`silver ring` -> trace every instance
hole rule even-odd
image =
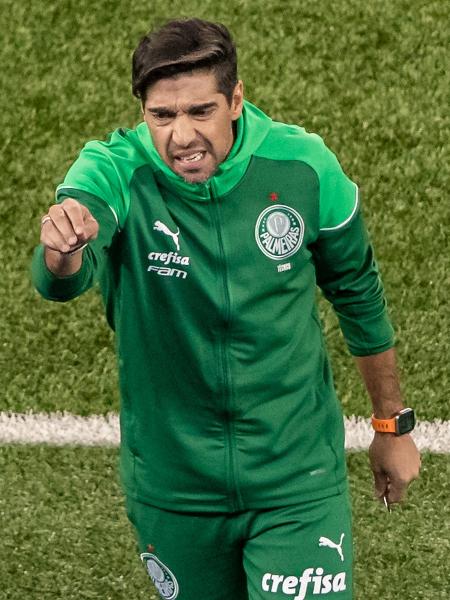
[[[46,222],[51,221],[52,221],[51,217],[48,215],[44,216],[41,220],[41,228]]]

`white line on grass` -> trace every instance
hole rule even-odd
[[[37,413],[27,413],[23,414],[4,412],[0,412],[0,444],[46,444],[56,446],[70,445],[75,446],[118,446],[120,438],[118,414],[111,413],[105,416],[95,415],[83,417],[67,413],[55,413],[51,414]],[[424,450],[436,453],[450,453],[450,421],[435,420],[430,422],[422,421],[417,424],[413,436],[420,450]],[[346,439],[346,449],[355,451],[367,449],[373,436],[369,419],[352,416],[345,419]]]
[[[0,412],[0,444],[44,444],[60,446],[68,445],[87,446],[117,446],[120,440],[119,429],[119,422],[117,414],[111,413],[105,416],[95,415],[84,417],[65,412],[61,413],[14,413]]]

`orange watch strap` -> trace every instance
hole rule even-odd
[[[376,419],[373,414],[371,419],[372,423],[372,426],[375,431],[385,433],[396,433],[396,419],[395,417],[388,419]]]

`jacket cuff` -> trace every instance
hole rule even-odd
[[[394,330],[385,310],[381,314],[354,318],[348,315],[338,314],[340,325],[350,353],[355,356],[367,356],[380,353],[394,347],[395,343]]]
[[[88,264],[83,253],[83,259],[81,267],[78,272],[72,275],[64,277],[58,277],[48,269],[44,257],[44,248],[41,243],[34,251],[31,268],[31,275],[32,283],[40,294],[45,298],[49,300],[62,302],[70,300],[78,296],[88,287],[89,273]]]

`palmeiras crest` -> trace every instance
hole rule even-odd
[[[142,553],[140,556],[146,567],[148,573],[160,595],[165,600],[173,600],[178,596],[179,590],[179,585],[174,575],[166,565],[153,554],[149,553]]]
[[[296,253],[299,249],[303,241],[305,226],[302,218],[298,212],[292,208],[285,205],[278,204],[270,206],[261,212],[257,220],[255,228],[255,238],[258,246],[263,253],[268,257],[274,260],[282,260]]]

